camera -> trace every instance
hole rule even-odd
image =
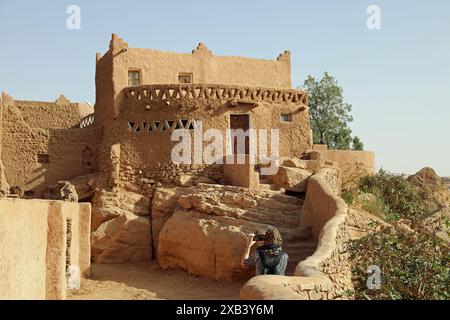
[[[256,232],[253,238],[253,241],[265,241],[265,234],[261,234],[257,232]]]

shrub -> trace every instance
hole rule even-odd
[[[350,242],[348,248],[353,264],[353,277],[356,299],[411,299],[442,300],[450,299],[450,294],[448,290],[450,286],[450,265],[449,246],[447,242],[435,236],[436,230],[427,228],[423,223],[416,221],[414,225],[414,232],[409,232],[395,228],[387,228],[378,232],[373,232],[365,237]],[[368,267],[373,265],[378,266],[381,272],[381,289],[369,290],[366,283],[368,275],[367,273]]]
[[[354,193],[347,191],[346,192],[342,192],[341,197],[346,203],[348,206],[352,205],[354,201]]]
[[[425,212],[422,201],[416,188],[411,183],[406,180],[406,176],[397,174],[390,173],[381,169],[376,175],[363,177],[359,183],[359,190],[366,193],[373,193],[380,201],[379,205],[383,204],[383,209],[380,211],[386,214],[385,215],[388,220],[398,220],[401,218],[405,218],[410,219],[424,216]]]

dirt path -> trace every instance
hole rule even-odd
[[[107,299],[122,300],[140,300],[169,299],[173,300],[184,299],[203,300],[207,299],[222,300],[239,299],[239,292],[244,282],[221,282],[191,275],[181,270],[164,270],[160,268],[156,261],[151,262],[135,263],[130,263],[114,265],[92,265],[91,273],[91,277],[82,281],[82,287],[80,290],[72,291],[68,294],[68,299],[73,300],[103,300]]]

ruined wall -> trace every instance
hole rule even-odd
[[[89,232],[90,218],[90,204],[67,203],[56,201],[0,199],[0,275],[0,299],[65,299],[67,287],[66,274],[66,268],[67,264],[79,266],[81,272],[85,275],[89,274],[90,264],[90,236]],[[70,247],[67,251],[68,238],[67,227],[67,219],[71,220]],[[68,253],[70,258],[66,260]]]
[[[341,170],[342,190],[350,190],[356,186],[355,184],[361,177],[369,175],[375,174],[376,170],[375,153],[371,151],[336,150],[328,150],[326,145],[314,145],[312,149],[319,151],[325,159],[338,163]]]
[[[344,201],[338,197],[329,185],[330,179],[330,169],[326,168],[321,170],[309,179],[307,195],[300,221],[302,225],[311,225],[313,229],[313,236],[318,237],[318,246],[314,254],[298,264],[296,268],[294,277],[274,276],[269,277],[265,276],[254,277],[247,282],[241,290],[241,298],[246,299],[299,299],[308,300],[331,299],[347,299],[352,297],[345,293],[354,289],[351,280],[351,268],[348,255],[345,251],[345,244],[348,238],[347,223],[347,213],[348,209]]]
[[[92,172],[93,168],[89,169],[84,160],[85,151],[89,149],[92,154],[92,163],[91,167],[95,166],[96,137],[99,135],[93,126],[81,129],[75,127],[82,117],[75,104],[69,104],[59,105],[55,103],[17,101],[12,104],[4,106],[2,118],[3,122],[3,151],[1,155],[5,170],[6,179],[11,187],[19,187],[22,192],[32,192],[29,196],[40,197],[43,190],[61,180],[67,180],[79,175]]]

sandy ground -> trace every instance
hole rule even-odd
[[[237,282],[221,282],[191,275],[181,270],[164,270],[160,268],[156,261],[151,262],[133,263],[129,263],[114,265],[92,265],[90,279],[84,279],[80,290],[74,290],[69,292],[68,299],[73,300],[103,300],[107,299],[120,300],[142,300],[165,299],[177,300],[182,299],[203,300],[207,299],[220,300],[224,300],[239,299],[239,292],[245,281]]]

